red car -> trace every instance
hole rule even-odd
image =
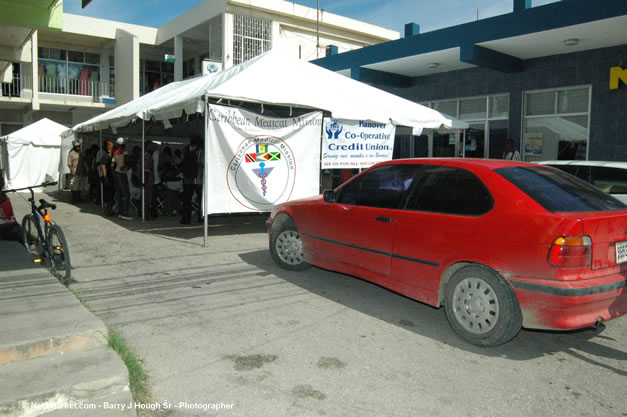
[[[586,182],[554,168],[513,161],[461,159],[412,159],[391,161],[375,165],[333,190],[328,190],[321,196],[284,203],[276,206],[267,222],[271,255],[279,266],[289,270],[303,270],[311,265],[360,277],[399,293],[435,307],[444,306],[447,318],[454,331],[468,342],[482,346],[495,346],[511,340],[523,327],[541,329],[577,329],[596,325],[627,313],[627,206]]]

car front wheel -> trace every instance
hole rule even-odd
[[[312,266],[304,261],[304,250],[303,243],[295,223],[291,218],[285,216],[276,220],[272,227],[270,235],[270,250],[273,260],[282,268],[287,270],[298,271],[304,270]]]
[[[516,297],[510,286],[496,273],[486,268],[479,266],[466,266],[455,273],[447,284],[445,296],[445,310],[448,321],[455,332],[463,339],[478,346],[491,347],[505,343],[515,337],[521,329],[522,323],[522,314]]]

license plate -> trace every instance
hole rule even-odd
[[[621,242],[617,242],[616,245],[616,263],[618,264],[622,263],[627,262],[627,241],[623,241]]]

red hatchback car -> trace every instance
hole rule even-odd
[[[284,203],[275,207],[267,223],[272,257],[279,266],[289,270],[302,270],[312,265],[360,277],[417,300],[436,307],[444,306],[448,321],[456,333],[468,342],[482,346],[497,346],[515,337],[522,327],[541,329],[574,329],[592,326],[627,313],[627,206],[582,180],[554,168],[512,161],[457,159],[412,159],[391,161],[375,165],[333,190],[328,190],[321,196]]]

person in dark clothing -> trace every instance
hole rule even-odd
[[[200,202],[202,201],[202,156],[201,139],[199,135],[195,134],[191,136],[190,145],[186,146],[181,165],[183,176],[183,210],[181,224],[191,224],[192,200],[194,192],[197,194],[199,203],[198,214],[199,222],[201,219],[200,211],[202,210]]]

